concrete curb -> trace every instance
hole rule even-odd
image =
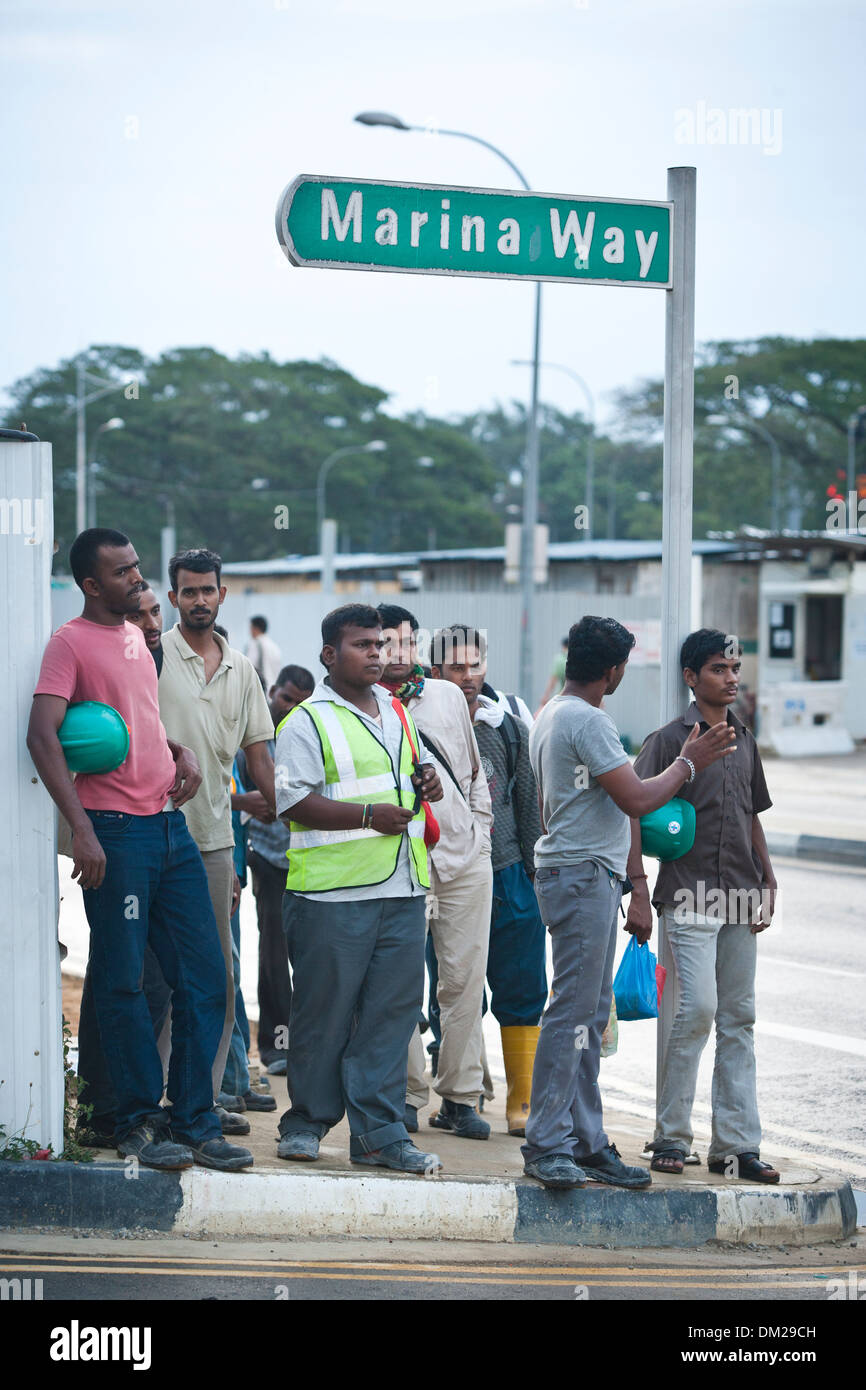
[[[769,852],[773,855],[833,863],[849,867],[866,867],[866,841],[779,832],[773,832],[766,835]]]
[[[118,1161],[81,1165],[34,1162],[0,1162],[0,1227],[25,1228],[35,1226],[107,1231],[140,1229],[215,1237],[333,1237],[464,1240],[620,1247],[696,1246],[711,1241],[773,1245],[805,1245],[846,1238],[856,1229],[856,1204],[849,1182],[831,1178],[809,1187],[709,1186],[700,1182],[633,1192],[598,1185],[571,1192],[546,1191],[530,1179],[510,1180],[478,1177],[425,1179],[399,1175],[358,1175],[342,1172],[267,1172],[229,1175],[196,1168],[177,1174],[131,1169]]]

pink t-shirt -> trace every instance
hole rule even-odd
[[[130,743],[128,757],[114,772],[99,774],[77,774],[74,785],[82,805],[88,809],[113,811],[144,816],[162,812],[176,777],[175,766],[159,714],[157,670],[140,629],[128,622],[110,627],[78,617],[61,626],[50,639],[45,650],[35,694],[59,696],[71,703],[96,700],[116,709],[129,729]]]

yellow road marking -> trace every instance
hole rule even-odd
[[[388,1261],[364,1261],[230,1260],[213,1257],[198,1258],[192,1255],[188,1264],[183,1265],[184,1272],[212,1267],[234,1271],[246,1265],[253,1270],[317,1270],[430,1272],[445,1274],[519,1274],[534,1273],[549,1276],[604,1276],[620,1278],[641,1274],[660,1279],[684,1280],[693,1277],[707,1279],[776,1275],[783,1276],[789,1272],[782,1266],[729,1267],[717,1270],[689,1266],[666,1270],[646,1266],[635,1269],[606,1266],[568,1266],[528,1264],[459,1264]],[[183,1256],[123,1256],[22,1253],[1,1256],[27,1265],[42,1261],[73,1263],[86,1269],[90,1264],[111,1262],[121,1272],[131,1260],[139,1267],[152,1265],[158,1273],[161,1266],[167,1264],[179,1266]],[[790,1274],[803,1275],[813,1274],[830,1276],[845,1275],[853,1266],[801,1266],[791,1267]]]
[[[114,1265],[100,1266],[90,1265],[54,1267],[54,1272],[140,1275],[187,1276],[197,1272],[201,1277],[222,1278],[274,1279],[277,1283],[290,1279],[378,1282],[402,1282],[447,1283],[453,1286],[479,1284],[565,1287],[573,1285],[575,1275],[569,1278],[549,1277],[537,1278],[503,1277],[491,1274],[457,1278],[452,1274],[419,1274],[413,1271],[381,1273],[351,1273],[347,1271],[292,1268],[270,1271],[240,1269],[236,1267],[193,1269],[186,1265],[175,1268],[160,1268]],[[597,1287],[626,1288],[671,1288],[679,1285],[712,1289],[743,1289],[743,1281],[708,1283],[693,1277],[682,1277],[675,1282],[640,1278],[616,1279],[597,1278],[592,1281]],[[819,1288],[815,1281],[788,1279],[761,1280],[759,1287]],[[22,1266],[0,1265],[0,1272],[20,1271]],[[38,1264],[34,1267],[44,1273],[53,1272],[50,1265]]]

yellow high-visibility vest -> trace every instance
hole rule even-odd
[[[412,753],[405,732],[401,731],[398,775],[396,775],[388,751],[357,714],[336,703],[306,700],[285,718],[312,718],[322,744],[325,779],[323,795],[338,802],[381,803],[412,808],[415,796]],[[290,819],[289,867],[286,890],[307,893],[370,886],[387,881],[395,871],[404,836],[382,834],[374,829],[314,830]],[[420,886],[430,887],[426,848],[424,843],[425,815],[421,807],[408,823],[409,848]],[[420,744],[413,720],[406,712],[417,748]]]

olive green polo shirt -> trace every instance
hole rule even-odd
[[[233,762],[238,749],[273,739],[274,727],[262,686],[248,658],[230,647],[219,634],[213,634],[222,651],[222,661],[209,682],[205,681],[204,660],[187,644],[178,625],[166,632],[162,637],[163,665],[159,680],[160,716],[168,737],[194,751],[204,778],[196,795],[181,807],[193,839],[202,852],[232,847],[235,842],[231,822],[230,789]]]

